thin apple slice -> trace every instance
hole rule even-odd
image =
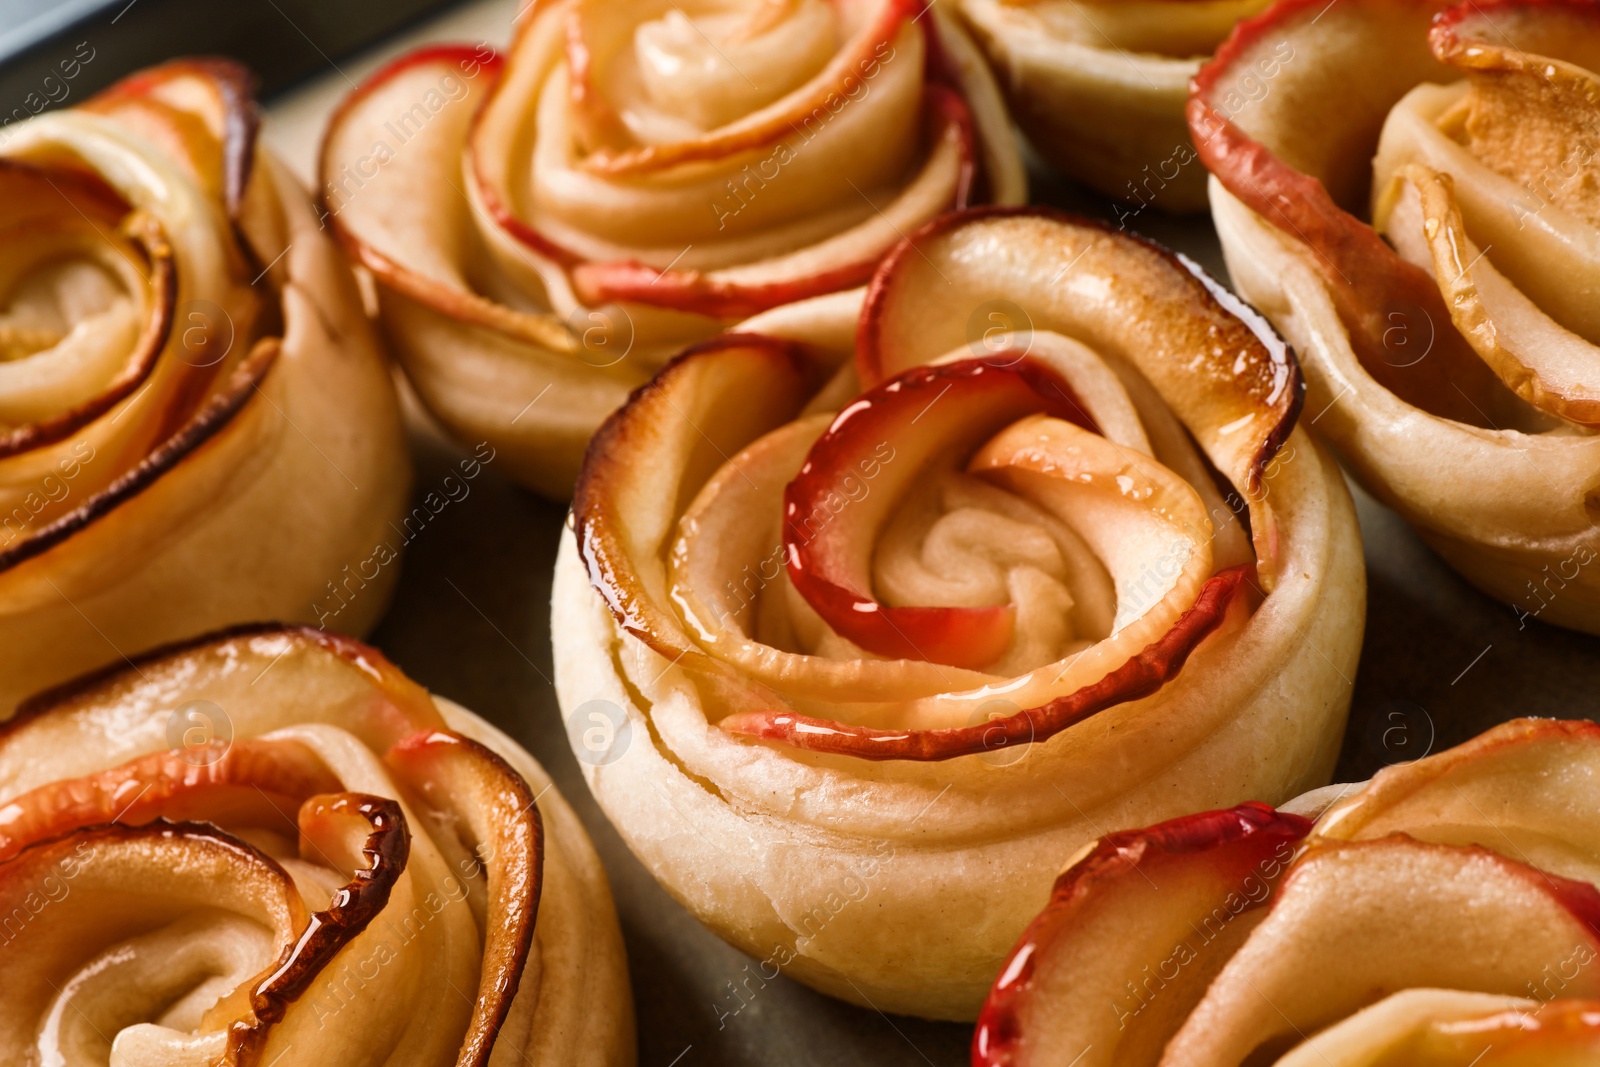
[[[136,661],[137,671],[121,664],[27,700],[14,718],[0,725],[0,801],[56,781],[80,778],[152,753],[169,751],[176,744],[168,732],[191,723],[214,730],[217,741],[256,736],[288,727],[317,722],[337,726],[379,753],[421,730],[445,727],[432,698],[373,648],[355,640],[315,629],[258,626],[150,652]]]
[[[1423,1067],[1582,1067],[1586,1067],[1600,1058],[1600,1000],[1562,999],[1535,1003],[1531,1009],[1509,1010],[1490,1017],[1441,1022],[1429,1027],[1418,1040],[1415,1057],[1405,1062]],[[1400,1062],[1387,1067],[1404,1067]]]
[[[1440,846],[1396,835],[1377,840],[1318,844],[1300,857],[1280,886],[1269,912],[1216,978],[1165,1050],[1162,1067],[1204,1067],[1239,1064],[1258,1051],[1281,1051],[1391,993],[1410,988],[1439,988],[1517,996],[1549,966],[1578,952],[1599,955],[1600,894],[1593,885],[1551,875],[1483,849]],[[1600,990],[1600,979],[1590,970],[1576,973],[1563,994],[1593,998]]]
[[[762,632],[763,641],[754,636],[773,615],[770,602],[786,603],[789,596],[782,518],[784,489],[803,464],[813,443],[834,419],[829,413],[805,417],[766,434],[735,455],[706,483],[679,520],[669,562],[667,596],[704,652],[734,667],[745,678],[780,693],[792,707],[851,722],[877,708],[948,691],[952,687],[977,688],[996,680],[991,676],[919,660],[886,661],[861,658],[833,658],[786,650],[795,644]],[[880,450],[857,459],[851,468],[837,472],[836,485],[806,522],[819,531],[878,492],[886,468],[901,460],[897,452]]]
[[[974,456],[969,469],[1037,504],[1076,531],[1109,572],[1116,584],[1116,610],[1111,632],[1118,635],[1136,626],[1152,641],[1166,633],[1212,573],[1212,524],[1199,495],[1190,485],[1148,456],[1118,445],[1069,422],[1040,415],[1018,421],[994,437]]]
[[[661,144],[641,144],[615,149],[601,148],[584,157],[584,168],[612,177],[623,178],[654,174],[688,164],[719,160],[772,145],[794,134],[796,126],[834,100],[848,96],[862,73],[887,44],[899,45],[892,54],[898,59],[907,42],[920,47],[920,29],[901,41],[902,28],[923,10],[915,0],[836,0],[830,5],[840,18],[840,30],[849,35],[817,75],[805,79],[800,87],[765,106],[747,111],[733,122],[718,125],[698,137]],[[600,143],[634,140],[617,132],[622,125],[601,82],[603,62],[634,42],[617,39],[619,29],[631,36],[639,24],[660,13],[658,4],[623,4],[615,0],[579,0],[569,13],[565,45],[575,120],[586,141]],[[777,18],[794,10],[774,2],[755,12],[752,21]],[[919,53],[906,57],[920,62]]]
[[[1600,1045],[1600,1002],[1559,999],[1547,1002],[1527,998],[1435,989],[1414,989],[1396,993],[1307,1040],[1277,1062],[1279,1067],[1325,1067],[1329,1062],[1345,1067],[1578,1067],[1592,1063]]]
[[[1471,88],[1462,125],[1465,145],[1471,153],[1525,189],[1538,189],[1562,210],[1592,226],[1600,226],[1600,190],[1590,181],[1550,180],[1566,174],[1576,161],[1593,161],[1600,152],[1600,19],[1596,5],[1578,0],[1496,0],[1483,5],[1459,4],[1440,16],[1429,33],[1430,46],[1441,61],[1467,73]]]
[[[1500,384],[1448,323],[1450,314],[1429,274],[1398,256],[1356,212],[1365,205],[1376,138],[1391,107],[1419,81],[1448,81],[1452,74],[1427,50],[1426,37],[1432,16],[1448,5],[1444,1],[1346,0],[1326,9],[1312,0],[1288,0],[1241,24],[1193,80],[1188,109],[1190,128],[1202,162],[1235,197],[1310,251],[1364,369],[1383,387],[1417,408],[1466,424],[1485,425]],[[1433,338],[1426,359],[1396,361],[1383,342],[1398,329],[1407,337]],[[1289,84],[1261,83],[1264,71]],[[1363,91],[1353,98],[1347,89],[1355,81]]]
[[[324,202],[333,231],[352,258],[398,292],[449,319],[487,329],[553,353],[570,354],[576,349],[563,324],[552,315],[506,307],[479,294],[465,277],[464,266],[471,243],[469,210],[457,199],[448,200],[446,209],[420,212],[412,210],[422,190],[460,184],[460,155],[447,149],[463,139],[473,115],[501,76],[503,60],[474,47],[436,46],[410,54],[381,69],[341,104],[331,117],[318,155]],[[437,112],[395,152],[385,125],[443,85],[461,85],[459,99],[441,102]]]
[[[1468,234],[1451,176],[1413,163],[1402,173],[1393,206],[1378,224],[1409,259],[1422,259],[1446,300],[1454,327],[1505,385],[1529,404],[1566,420],[1584,425],[1600,425],[1600,348],[1559,324],[1501,273]]]
[[[1120,832],[1093,843],[1058,877],[1047,906],[1024,933],[1000,973],[979,1018],[973,1041],[974,1067],[1022,1067],[1073,1062],[1081,1067],[1151,1062],[1255,923],[1311,822],[1252,802],[1229,810],[1191,815],[1141,830]]]
[[[1238,594],[1250,568],[1242,566],[1221,571],[1205,583],[1192,606],[1183,613],[1169,632],[1093,682],[1040,706],[972,726],[913,729],[887,729],[845,724],[817,717],[781,711],[741,712],[726,717],[720,725],[728,732],[816,751],[850,755],[865,759],[939,760],[1043,741],[1104,709],[1154,693],[1175,676],[1199,643],[1225,625],[1231,608],[1243,600]],[[936,700],[943,716],[982,704],[982,690]]]
[[[968,342],[972,316],[988,301],[1007,301],[1023,310],[1033,329],[1064,334],[1132,366],[1156,388],[1224,476],[1250,495],[1258,488],[1261,474],[1291,430],[1303,397],[1303,383],[1293,358],[1265,321],[1189,264],[1157,247],[1118,235],[1097,224],[1041,210],[995,208],[947,216],[920,230],[886,259],[869,290],[858,337],[858,374],[868,387]]]
[[[1433,843],[1490,847],[1552,874],[1593,882],[1600,880],[1600,833],[1589,813],[1600,809],[1600,728],[1588,722],[1523,719],[1499,725],[1468,742],[1424,760],[1400,764],[1380,772],[1369,785],[1328,809],[1315,830],[1321,840],[1369,840],[1400,832]]]
[[[125,345],[119,367],[111,375],[85,375],[57,344],[35,358],[17,359],[14,352],[0,368],[0,388],[6,396],[0,407],[0,457],[12,456],[62,441],[107,412],[149,380],[171,331],[178,285],[172,249],[157,220],[145,214],[127,222],[128,205],[96,179],[71,172],[51,172],[26,163],[0,159],[0,226],[21,260],[30,244],[39,246],[40,255],[28,266],[38,270],[48,265],[47,250],[58,256],[87,256],[122,283],[135,309],[139,330],[134,338],[104,337],[101,342],[116,348]],[[73,333],[94,329],[92,321]]]
[[[197,183],[237,217],[252,177],[260,115],[255,103],[256,78],[246,67],[228,59],[207,57],[179,59],[142,70],[111,85],[81,105],[83,109],[107,115],[163,146],[165,157],[180,163]]]
[[[172,821],[203,820],[232,829],[240,825],[279,827],[287,812],[292,814],[309,795],[340,790],[340,783],[317,758],[297,742],[247,737],[229,745],[152,753],[96,774],[53,782],[11,798],[0,809],[0,863],[40,840],[99,823],[142,825],[160,817]]]
[[[665,557],[681,511],[723,463],[763,434],[795,419],[821,377],[798,344],[755,335],[729,334],[690,349],[634,394],[629,403],[606,420],[590,443],[574,496],[573,514],[578,545],[591,581],[623,628],[669,659],[710,668],[714,662],[689,638],[668,604]]]
[[[1012,638],[1012,614],[1006,605],[983,608],[889,607],[871,597],[871,562],[879,531],[907,490],[937,455],[966,455],[1006,425],[1041,410],[1093,427],[1080,402],[1065,383],[1028,359],[1005,367],[981,359],[913,369],[868,391],[842,411],[814,445],[784,497],[784,538],[789,576],[798,591],[834,631],[879,656],[936,662],[966,669],[980,669],[1004,653]],[[892,442],[896,456],[861,503],[837,512],[826,503],[859,462],[872,456],[882,442]]]
[[[471,1020],[459,1045],[458,1067],[487,1067],[499,1033],[509,1016],[530,955],[543,882],[544,836],[542,819],[527,783],[494,752],[472,740],[450,731],[429,731],[403,741],[385,755],[385,762],[434,808],[447,814],[469,853],[486,871],[486,885],[480,889],[475,878],[464,879],[483,940],[481,972]]]
[[[8,1036],[0,1052],[0,1065],[18,1067],[37,1061],[38,1041],[54,1035],[35,1035],[39,1021],[75,1013],[50,1011],[65,989],[77,1012],[93,1020],[130,997],[130,989],[106,989],[109,1002],[74,994],[73,979],[106,945],[117,945],[202,912],[218,918],[219,932],[236,933],[242,921],[266,935],[238,946],[247,966],[269,967],[273,958],[291,952],[311,916],[282,867],[255,849],[205,824],[158,822],[139,828],[108,824],[34,845],[0,866],[0,905],[12,920],[6,950],[0,957],[0,979],[8,993],[0,1001],[0,1030]],[[57,1019],[54,1025],[58,1033],[74,1021]],[[130,960],[108,960],[109,969],[127,965]]]
[[[967,207],[976,175],[977,152],[970,110],[957,92],[932,82],[924,88],[924,140],[930,146],[923,166],[889,203],[852,228],[796,251],[765,257],[756,262],[712,270],[658,269],[636,261],[584,262],[573,267],[573,285],[579,298],[588,306],[620,301],[685,310],[729,321],[749,317],[771,308],[865,283],[885,253],[900,241],[904,233],[928,218]]]

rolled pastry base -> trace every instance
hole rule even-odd
[[[1282,581],[1309,581],[1305,612],[1292,641],[1271,644],[1278,666],[1208,733],[1182,735],[1180,724],[1150,743],[1186,746],[1173,759],[1100,802],[1084,799],[1076,817],[1027,832],[1005,833],[1006,813],[984,795],[981,773],[944,766],[840,763],[807,798],[792,795],[792,757],[780,750],[736,742],[708,724],[694,742],[737,762],[738,784],[706,781],[663,745],[654,720],[670,717],[674,730],[696,732],[700,713],[689,685],[674,683],[673,665],[620,632],[585,572],[570,531],[563,537],[552,592],[555,682],[563,710],[569,715],[589,701],[607,701],[626,712],[627,734],[604,759],[579,758],[591,791],[629,846],[672,896],[720,937],[754,957],[763,981],[782,973],[839,999],[884,1011],[957,1021],[973,1020],[1017,937],[1047,899],[1054,877],[1082,846],[1106,833],[1251,799],[1278,803],[1327,782],[1339,752],[1364,621],[1364,564],[1352,505],[1331,459],[1298,432],[1295,437],[1326,486],[1328,539],[1305,565],[1321,570],[1315,577],[1294,565]],[[911,775],[963,777],[965,789],[894,835],[788,816],[787,810],[839,797],[841,807],[873,803]],[[1119,708],[1090,719],[1078,768],[1112,775],[1125,750],[1099,755],[1105,731],[1117,729]],[[1180,693],[1177,706],[1123,707],[1120,712],[1158,733],[1187,720]],[[1254,677],[1231,660],[1251,655],[1247,648],[1199,650],[1187,669]],[[650,712],[619,664],[641,655],[644,678],[666,678]],[[959,836],[946,827],[976,808],[989,827]],[[1090,787],[1070,774],[1060,784],[1072,791]],[[1008,767],[981,768],[1002,777]]]
[[[544,829],[543,881],[534,931],[535,952],[531,953],[517,996],[536,998],[532,1030],[521,1054],[521,1063],[582,1065],[586,1067],[632,1067],[636,1060],[633,1010],[624,947],[606,875],[585,830],[542,766],[505,733],[456,703],[435,695],[434,700],[449,727],[497,752],[527,782],[537,802]]]

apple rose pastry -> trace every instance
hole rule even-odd
[[[1519,616],[1600,633],[1600,574],[1593,526],[1600,511],[1600,254],[1600,189],[1591,176],[1600,103],[1600,6],[1575,0],[1497,0],[1448,8],[1418,0],[1348,0],[1334,7],[1290,0],[1244,26],[1197,79],[1189,113],[1202,156],[1218,180],[1212,187],[1217,226],[1239,292],[1269,315],[1305,358],[1316,423],[1370,490],[1409,520],[1429,544],[1476,586],[1514,606]],[[1243,78],[1285,41],[1301,56],[1249,107],[1226,114]]]
[[[1242,1063],[1305,1067],[1495,1067],[1593,1064],[1600,1056],[1600,857],[1592,829],[1600,802],[1600,729],[1591,723],[1525,719],[1506,723],[1455,749],[1381,771],[1370,783],[1319,790],[1278,811],[1255,802],[1101,837],[1071,861],[995,982],[973,1040],[974,1067],[1077,1063],[1081,1067],[1233,1067]]]
[[[467,710],[429,695],[370,647],[317,630],[263,627],[203,639],[37,697],[0,732],[0,1025],[6,1036],[0,1064],[179,1065],[481,1065],[517,1062],[629,1065],[634,1061],[631,1005],[619,932],[604,874],[583,830],[540,766],[512,740]]]
[[[762,961],[826,992],[883,1010],[968,1020],[1066,853],[1134,814],[1193,811],[1192,798],[1289,797],[1330,774],[1347,708],[1364,612],[1364,577],[1351,502],[1332,462],[1294,426],[1302,392],[1293,356],[1259,319],[1184,260],[1093,224],[1031,210],[983,209],[938,220],[890,254],[867,291],[780,308],[679,358],[606,423],[588,453],[553,594],[557,688],[592,791],[641,860],[702,922]],[[1029,329],[977,337],[1001,304]]]
[[[763,309],[861,285],[893,244],[940,213],[976,202],[1022,203],[1026,179],[999,93],[974,45],[945,13],[915,0],[538,0],[529,4],[503,59],[486,48],[430,48],[397,61],[353,94],[332,120],[321,162],[327,207],[346,246],[376,276],[382,322],[425,405],[462,438],[493,443],[517,478],[547,495],[568,498],[588,439],[603,419],[677,351]]]
[[[25,695],[126,655],[223,625],[266,616],[311,621],[359,632],[376,622],[396,573],[370,558],[403,505],[410,475],[392,384],[364,317],[353,274],[290,175],[258,146],[249,75],[228,63],[207,60],[176,62],[132,77],[85,104],[9,126],[0,153],[0,719]],[[330,618],[314,608],[333,582],[348,583],[346,605]]]
[[[1270,0],[957,0],[961,16],[997,70],[1011,110],[1034,148],[1054,166],[1106,194],[1135,205],[1128,218],[1149,206],[1172,213],[1197,212],[1206,208],[1206,170],[1198,165],[1183,114],[1190,81],[1239,20],[1262,10]],[[1253,100],[1282,66],[1296,59],[1292,47],[1263,56],[1257,80],[1237,102]]]

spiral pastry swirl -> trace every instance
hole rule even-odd
[[[880,258],[906,234],[946,210],[978,202],[1021,203],[1026,181],[1000,97],[974,45],[942,11],[908,0],[606,0],[541,0],[529,5],[503,58],[486,49],[431,48],[400,60],[355,93],[333,119],[321,161],[325,200],[337,231],[378,280],[383,320],[411,379],[432,411],[463,438],[489,440],[526,483],[550,495],[569,496],[585,443],[599,423],[674,352],[760,310],[863,284]]]
[[[0,954],[2,1063],[173,1067],[177,1065],[484,1065],[525,1060],[602,1065],[633,1063],[632,1016],[620,938],[604,874],[580,825],[538,765],[510,739],[466,710],[430,696],[371,648],[315,630],[259,628],[206,639],[36,698],[0,734]]]
[[[250,78],[231,63],[183,60],[132,76],[82,105],[8,126],[0,151],[0,719],[29,693],[161,643],[264,616],[311,622],[325,585],[365,559],[404,506],[410,470],[391,380],[372,338],[351,270],[292,178],[258,144]],[[394,579],[393,567],[368,575],[359,601],[330,624],[359,633],[376,622]]]
[[[1248,310],[1175,256],[1096,226],[1034,211],[985,209],[937,220],[891,254],[865,294],[840,294],[773,311],[679,358],[601,429],[581,478],[553,596],[558,695],[572,717],[616,709],[630,740],[593,759],[573,736],[600,804],[657,877],[710,927],[751,953],[830,993],[892,1011],[971,1019],[1003,953],[1053,872],[1049,847],[1077,848],[1114,811],[1166,811],[1178,796],[1291,795],[1329,773],[1349,697],[1347,679],[1360,644],[1364,589],[1351,504],[1329,460],[1293,426],[1300,391],[1293,358]]]
[[[1430,545],[1473,584],[1513,607],[1524,625],[1532,619],[1600,633],[1600,590],[1594,522],[1600,502],[1600,303],[1600,195],[1591,173],[1600,113],[1600,8],[1586,0],[1447,4],[1410,0],[1360,0],[1319,15],[1317,5],[1286,0],[1242,27],[1196,81],[1189,116],[1202,157],[1217,179],[1211,188],[1219,232],[1238,290],[1275,322],[1304,357],[1318,429],[1337,447],[1366,487],[1407,519]],[[1301,56],[1243,106],[1228,106],[1270,52],[1287,46]]]
[[[974,1067],[1012,1067],[1077,1060],[1084,1065],[1203,1067],[1256,1063],[1295,1067],[1443,1067],[1584,1064],[1600,1055],[1600,896],[1593,824],[1600,731],[1590,723],[1526,719],[1504,724],[1455,749],[1381,771],[1370,783],[1321,789],[1277,811],[1256,802],[1102,837],[1071,862],[999,976],[979,1023],[973,1050]]]

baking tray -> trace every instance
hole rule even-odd
[[[841,1003],[780,976],[741,1001],[731,991],[753,961],[704,929],[663,891],[632,855],[593,802],[571,753],[553,689],[549,634],[549,584],[567,509],[516,487],[492,461],[408,545],[395,600],[371,640],[420,683],[473,709],[512,735],[545,765],[586,826],[609,872],[625,938],[637,1012],[640,1067],[716,1067],[870,1063],[890,1067],[954,1067],[967,1062],[971,1027],[888,1015]],[[1524,715],[1591,717],[1600,693],[1600,648],[1595,639],[1548,627],[1476,592],[1433,555],[1397,516],[1353,488],[1365,543],[1369,585],[1366,639],[1355,678],[1350,723],[1338,768],[1339,781],[1363,780],[1382,766],[1458,744],[1500,721]],[[432,39],[506,39],[515,0],[481,0],[454,10],[445,20],[350,59],[345,45],[319,42],[327,75],[268,108],[267,138],[305,178],[321,118],[347,89],[387,57]],[[1206,219],[1172,219],[1150,206],[1131,214],[1052,176],[1034,174],[1036,201],[1123,225],[1188,255],[1220,278],[1227,278],[1214,231]],[[444,480],[468,452],[440,435],[411,407],[417,502],[431,491],[445,497]],[[95,73],[108,81],[124,71],[107,61]],[[138,5],[177,7],[177,0],[138,0]],[[12,71],[0,68],[0,95],[6,91]]]
[[[387,38],[432,11],[449,5],[447,0],[203,0],[0,0],[0,121],[75,103],[133,70],[182,55],[212,54],[233,57],[255,70],[264,92],[273,93],[327,70],[340,57]]]

